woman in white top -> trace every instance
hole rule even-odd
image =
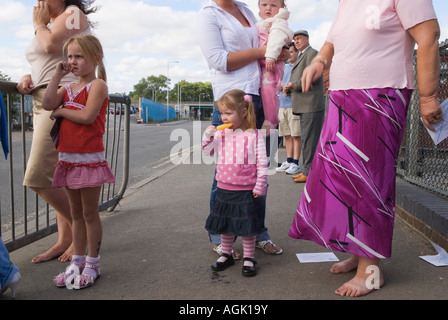
[[[45,89],[53,75],[56,64],[62,59],[63,45],[71,36],[84,32],[90,32],[90,24],[86,16],[96,10],[90,7],[93,1],[73,0],[41,0],[33,9],[33,20],[35,37],[26,50],[25,56],[31,65],[31,74],[24,75],[18,83],[17,88],[21,94],[33,94],[33,139],[23,184],[29,187],[37,193],[56,210],[59,236],[56,244],[46,252],[31,259],[33,263],[43,262],[58,257],[60,261],[67,261],[71,259],[71,253],[70,246],[72,241],[70,208],[67,196],[63,188],[53,188],[52,181],[55,168],[55,164],[58,160],[58,154],[49,134],[54,121],[50,119],[51,112],[43,109],[41,104]],[[66,84],[77,80],[73,74],[69,74],[63,80],[62,84]]]
[[[218,100],[227,92],[233,89],[240,89],[251,95],[255,110],[256,118],[256,127],[260,129],[264,121],[264,115],[260,95],[260,82],[261,74],[258,59],[264,59],[266,51],[266,46],[259,47],[258,33],[255,16],[245,3],[232,0],[209,0],[201,9],[198,16],[199,38],[199,43],[209,67],[214,97],[214,101]],[[265,226],[262,233],[257,238],[257,247],[261,248],[266,252],[273,254],[282,254],[282,249],[271,241]],[[214,107],[212,125],[216,126],[222,123],[219,112]],[[211,240],[219,254],[220,235],[211,235]],[[210,203],[213,203],[216,190],[216,181],[215,179],[211,193]],[[286,60],[289,55],[286,49],[280,60]]]

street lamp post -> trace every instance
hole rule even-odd
[[[167,122],[169,118],[169,83],[167,86]],[[168,61],[167,66],[167,81],[169,81],[169,67],[170,63],[179,63],[179,61]]]
[[[179,92],[180,90],[179,97],[179,110],[180,110],[182,102],[182,88],[186,86],[186,85],[182,86],[179,86]],[[185,114],[185,110],[182,109],[184,114]]]
[[[204,95],[205,98],[205,93],[200,93],[199,96],[199,101],[198,116],[198,120],[201,120],[201,109],[200,111],[201,107],[201,95]]]

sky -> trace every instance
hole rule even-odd
[[[163,75],[170,77],[172,85],[182,80],[193,82],[205,82],[210,80],[207,64],[198,45],[198,35],[194,28],[197,12],[207,0],[96,0],[93,4],[100,7],[98,11],[88,16],[96,25],[94,33],[102,42],[105,53],[105,62],[108,78],[109,92],[128,94],[141,79],[152,75],[156,76]],[[30,73],[30,66],[23,54],[34,36],[32,20],[32,7],[37,4],[37,0],[0,0],[0,71],[10,77],[12,81],[18,82],[22,75]],[[309,33],[311,46],[319,50],[324,42],[337,8],[338,0],[285,0],[290,12],[289,25],[292,30],[306,29]],[[441,41],[448,39],[448,0],[433,0],[441,29]],[[258,0],[245,0],[254,13],[258,17]]]

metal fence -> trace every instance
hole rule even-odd
[[[8,122],[8,134],[9,154],[6,160],[0,154],[0,179],[2,179],[0,186],[0,236],[10,252],[20,248],[51,234],[57,231],[56,219],[54,210],[33,191],[22,185],[23,177],[25,171],[32,138],[32,110],[30,97],[19,94],[16,88],[16,83],[0,81],[0,92],[4,95]],[[130,126],[130,97],[124,96],[110,95],[109,109],[107,113],[104,140],[106,158],[116,178],[116,184],[105,184],[102,188],[99,206],[100,211],[107,210],[111,211],[116,207],[123,196],[127,187],[129,170]]]
[[[413,94],[407,120],[407,126],[399,154],[397,165],[397,174],[405,180],[443,196],[448,198],[448,138],[436,145],[428,133],[421,120],[420,113],[419,95],[417,89]],[[448,98],[448,40],[440,44],[439,48],[441,60],[439,97],[442,102]],[[416,84],[418,79],[415,79]]]

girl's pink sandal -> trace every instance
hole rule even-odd
[[[84,270],[89,269],[90,269],[94,270],[96,275],[94,277],[83,272],[83,273],[75,277],[73,288],[76,289],[81,289],[89,287],[93,285],[96,279],[100,277],[100,270],[98,265],[94,265],[89,263],[86,263]]]
[[[56,286],[62,288],[62,287],[66,287],[68,289],[72,289],[74,284],[75,279],[80,275],[84,268],[85,264],[84,262],[80,261],[76,261],[72,260],[72,261],[68,267],[67,267],[66,271],[59,274],[54,278],[54,282]]]

